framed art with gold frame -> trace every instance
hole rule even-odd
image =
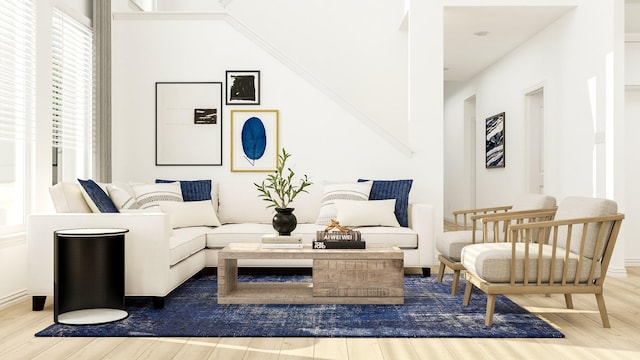
[[[279,110],[231,110],[231,171],[236,172],[272,172],[276,170],[278,158],[278,132]]]

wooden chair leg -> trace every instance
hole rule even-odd
[[[437,280],[438,282],[442,282],[444,273],[445,271],[445,264],[442,262],[440,262],[438,274]]]
[[[488,326],[492,325],[493,318],[495,306],[497,295],[493,294],[489,295],[487,295],[487,304],[485,321],[485,325]]]
[[[603,294],[596,294],[596,299],[600,313],[604,329],[605,328],[610,328],[610,324],[606,307]]]
[[[572,296],[571,294],[565,294],[564,297],[565,297],[565,301],[567,309],[573,309],[573,305]]]
[[[473,284],[471,282],[467,282],[466,284],[464,296],[463,301],[463,305],[465,306],[469,305],[470,300],[472,291]]]
[[[454,270],[453,277],[452,288],[451,295],[454,296],[457,294],[457,291],[459,283],[460,275],[461,271],[459,270]]]

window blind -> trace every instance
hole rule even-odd
[[[35,86],[35,68],[34,64],[35,52],[35,23],[33,2],[29,0],[5,0],[0,3],[0,140],[4,142],[24,141],[27,123],[33,119]],[[3,158],[3,162],[7,161]]]
[[[35,13],[33,0],[1,0],[0,5],[0,233],[6,233],[16,230],[25,223],[26,171],[29,162],[27,146],[28,136],[34,130],[35,107]]]
[[[94,105],[93,35],[92,30],[58,9],[53,10],[52,88],[53,97],[52,102],[53,144],[54,148],[62,149],[63,157],[67,148],[73,154],[74,162],[63,161],[65,167],[71,164],[82,167],[73,172],[66,168],[64,173],[85,176],[89,175],[92,156]]]

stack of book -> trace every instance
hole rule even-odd
[[[273,249],[282,248],[303,248],[302,236],[297,235],[283,236],[275,234],[271,234],[263,236],[262,241],[262,248],[269,248]]]
[[[362,239],[360,231],[348,230],[344,231],[317,231],[316,236],[316,240],[313,241],[313,249],[366,249],[366,243]]]

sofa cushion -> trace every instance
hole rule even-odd
[[[95,213],[119,213],[118,209],[109,196],[107,195],[106,184],[98,185],[95,181],[78,179],[78,181],[81,186],[80,190],[91,210]]]
[[[252,182],[246,181],[230,181],[219,184],[219,200],[218,217],[222,224],[235,223],[256,223],[271,224],[275,211],[271,208],[266,208],[266,202],[262,200],[258,197],[258,193]]]
[[[154,206],[159,206],[160,202],[167,201],[177,201],[181,202],[183,201],[181,189],[179,183],[175,182],[173,183],[151,184],[133,184],[131,185],[136,196],[136,200],[140,205],[141,208],[146,208]]]
[[[56,212],[61,213],[91,213],[92,211],[82,194],[81,187],[79,184],[70,182],[61,182],[49,188],[50,195]]]
[[[298,224],[305,223],[311,224],[315,223],[319,213],[322,201],[323,187],[313,184],[305,189],[307,192],[298,194],[295,199],[291,202],[290,207],[294,208],[294,214],[297,218]]]
[[[394,210],[396,199],[382,200],[356,201],[350,200],[338,200],[333,201],[337,211],[336,220],[343,226],[353,227],[356,226],[387,226],[398,227],[400,226],[396,218]]]
[[[242,223],[244,224],[226,224],[220,227],[211,229],[207,235],[207,248],[222,248],[231,243],[260,243],[263,236],[269,234],[275,234],[272,224]],[[315,239],[316,231],[321,231],[325,227],[315,224],[298,224],[292,235],[301,235],[304,243],[310,244]]]
[[[323,185],[323,195],[322,202],[316,224],[325,226],[329,225],[331,219],[337,219],[337,211],[334,202],[336,200],[345,200],[366,201],[369,199],[369,195],[373,182],[371,181],[367,181],[363,182],[330,183],[328,183]]]
[[[182,202],[172,201],[160,202],[160,207],[164,213],[169,214],[169,218],[172,229],[187,227],[198,226],[210,226],[215,227],[221,225],[216,214],[211,200],[205,200],[203,201],[198,201]]]
[[[255,243],[260,242],[263,235],[268,234],[273,234],[274,230],[270,224],[244,223],[246,224],[226,224],[220,227],[211,229],[207,234],[207,248],[219,249],[224,247],[231,243]],[[416,249],[418,245],[418,237],[417,232],[409,228],[397,227],[361,227],[359,228],[353,228],[361,232],[363,240],[370,244],[391,244],[404,249]],[[324,230],[325,227],[317,224],[299,224],[293,232],[294,235],[302,235],[303,243],[310,244],[316,237],[316,232]]]
[[[395,199],[395,215],[400,226],[408,227],[408,217],[409,195],[412,185],[413,179],[403,179],[401,180],[373,180],[373,182],[369,197],[369,200],[376,200]],[[369,181],[370,180],[358,179],[359,182]]]
[[[155,182],[158,183],[166,183],[179,182],[181,189],[183,200],[184,202],[196,201],[211,200],[212,190],[212,180],[172,180],[156,179]]]
[[[207,227],[189,227],[174,230],[169,241],[170,265],[172,266],[205,248],[206,240],[206,235],[211,229]]]
[[[374,227],[358,227],[352,228],[361,232],[362,238],[368,244],[382,244],[395,245],[402,249],[414,249],[418,248],[418,235],[416,231],[410,228],[400,227],[372,226]]]

